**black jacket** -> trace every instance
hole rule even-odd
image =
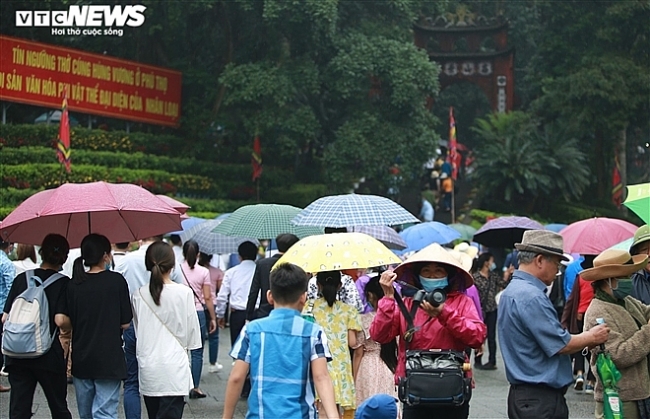
[[[267,300],[267,292],[270,288],[270,281],[269,281],[271,269],[281,256],[281,254],[274,254],[276,255],[256,261],[256,267],[249,293],[246,311],[247,313],[247,318],[249,321],[268,316],[273,307]],[[260,296],[260,304],[258,309],[254,309],[259,294]]]

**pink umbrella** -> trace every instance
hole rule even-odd
[[[564,239],[564,251],[568,253],[577,253],[585,255],[596,255],[622,241],[633,237],[638,227],[628,222],[622,220],[602,217],[597,217],[576,222],[569,225],[560,231]]]
[[[36,193],[23,202],[3,220],[0,230],[0,237],[5,241],[39,245],[47,234],[54,233],[60,234],[67,238],[71,247],[78,247],[85,236],[90,233],[104,234],[112,243],[133,241],[181,229],[179,212],[145,189],[131,184],[113,184],[102,182],[79,184],[67,183],[57,188]]]
[[[157,197],[179,212],[179,213],[184,214],[187,212],[190,207],[182,202],[179,201],[166,195],[158,194]]]

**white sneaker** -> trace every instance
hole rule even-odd
[[[218,363],[214,364],[210,364],[208,368],[209,373],[215,373],[220,371],[223,369],[223,365],[222,365]]]

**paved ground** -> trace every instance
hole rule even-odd
[[[207,373],[207,350],[206,354],[206,367],[203,372],[201,388],[209,397],[199,400],[188,400],[184,413],[184,418],[220,418],[223,410],[223,401],[228,374],[231,368],[232,362],[226,353],[229,348],[229,335],[227,330],[221,330],[219,362],[225,366],[221,373]],[[471,401],[470,418],[492,419],[507,418],[506,402],[508,387],[502,361],[499,356],[497,363],[499,367],[496,371],[475,371],[475,377],[477,385]],[[567,395],[571,419],[584,419],[593,418],[593,396],[578,393],[570,389]],[[39,386],[34,401],[34,419],[42,419],[50,417],[46,401]],[[9,397],[8,393],[0,393],[0,419],[8,418],[8,405]],[[73,386],[69,386],[68,403],[74,418],[78,417]],[[241,400],[238,405],[238,418],[244,418],[246,410],[246,400]],[[7,379],[3,377],[0,381],[2,385],[7,385]],[[124,418],[121,405],[119,411],[119,417]],[[143,406],[143,418],[147,417]]]

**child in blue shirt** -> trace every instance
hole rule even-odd
[[[250,370],[252,388],[249,396],[247,419],[308,418],[340,418],[335,402],[333,386],[328,372],[327,363],[331,358],[325,334],[321,327],[302,318],[300,314],[305,304],[308,281],[307,275],[298,265],[282,264],[271,273],[267,299],[275,308],[268,317],[256,320],[245,325],[230,354],[236,360],[230,375],[226,391],[223,418],[232,419],[246,377]],[[324,409],[317,415],[315,407],[315,387]]]

